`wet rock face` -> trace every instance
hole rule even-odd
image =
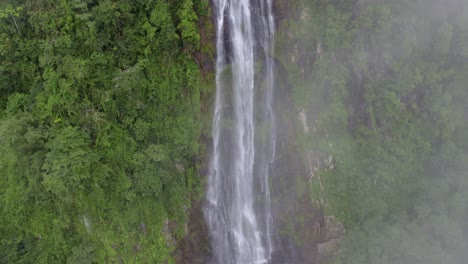
[[[291,97],[291,82],[288,78],[288,69],[279,59],[276,64],[279,88],[277,92],[285,95],[276,103],[277,111],[281,114],[277,125],[282,128],[278,136],[278,142],[276,167],[271,179],[272,197],[272,205],[276,221],[275,226],[279,238],[275,248],[280,248],[273,256],[273,263],[284,264],[282,263],[322,264],[331,263],[339,249],[344,232],[343,226],[334,217],[324,216],[322,208],[327,204],[325,199],[316,200],[312,199],[311,185],[313,181],[320,181],[320,172],[334,169],[335,165],[334,157],[328,153],[317,149],[305,149],[297,145],[296,137],[298,133],[312,134],[316,132],[317,126],[316,122],[311,121],[306,110],[297,108]],[[320,182],[319,187],[324,190]]]
[[[205,264],[210,263],[210,256],[211,256],[209,240],[208,235],[208,231],[206,226],[201,208],[201,202],[196,202],[198,203],[194,204],[190,211],[189,221],[186,226],[186,237],[179,241],[175,253],[174,251],[174,256],[176,263],[181,264]]]
[[[313,204],[310,199],[307,198],[300,202],[300,205],[302,216],[304,220],[300,222],[295,224],[295,232],[297,233],[298,243],[298,251],[300,255],[301,259],[301,263],[308,264],[317,263],[316,261],[318,256],[317,253],[317,249],[316,244],[320,241],[321,237],[322,230],[324,226],[323,216],[321,210],[315,209],[316,205]]]
[[[310,210],[311,206],[310,204],[304,204],[305,208],[304,209],[309,211],[309,213],[305,213],[303,217],[307,220],[295,224],[295,231],[297,234],[296,241],[299,263],[310,264],[319,264],[332,263],[334,259],[339,251],[345,232],[344,226],[332,216],[328,216],[324,218],[322,212],[315,210]]]

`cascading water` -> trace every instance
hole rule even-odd
[[[237,264],[270,263],[273,246],[272,239],[272,217],[270,207],[269,175],[272,168],[275,152],[276,139],[274,114],[272,105],[274,82],[273,73],[272,46],[274,34],[274,22],[272,12],[272,0],[213,0],[216,15],[217,51],[216,82],[217,86],[213,125],[213,152],[211,161],[207,195],[207,203],[204,212],[208,224],[215,263],[222,264]]]

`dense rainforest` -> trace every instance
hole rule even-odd
[[[282,20],[279,24],[276,55],[287,72],[290,91],[295,107],[293,113],[296,117],[296,146],[301,150],[305,166],[314,165],[320,152],[328,166],[316,166],[310,177],[297,183],[302,187],[307,180],[310,188],[297,188],[327,214],[339,218],[347,232],[335,257],[335,263],[409,263],[466,263],[468,257],[468,10],[466,1],[409,0],[305,1],[281,1],[276,13]],[[292,236],[301,237],[301,230]],[[300,218],[295,222],[308,221]]]
[[[173,262],[170,254],[183,233],[191,198],[200,195],[196,166],[200,145],[198,141],[201,131],[201,89],[203,81],[196,57],[201,50],[198,23],[208,12],[208,1],[202,0],[158,1],[30,0],[7,0],[0,3],[0,226],[0,263],[154,263]]]
[[[0,8],[0,263],[176,263],[174,252],[183,238],[193,236],[206,236],[202,230],[194,234],[188,223],[193,201],[204,197],[204,176],[200,172],[206,162],[213,95],[214,32],[209,0],[2,0]],[[283,212],[279,234],[290,239],[298,248],[313,245],[320,254],[322,236],[307,237],[305,230],[311,229],[318,214],[336,218],[347,231],[332,245],[334,253],[323,258],[298,256],[298,263],[379,263],[384,264],[405,263],[465,263],[468,255],[468,5],[464,0],[275,0],[276,37],[275,60],[280,98],[277,111],[283,131],[295,131],[283,137],[278,157],[298,157],[297,161],[285,164],[272,179],[272,200]],[[286,195],[293,206],[284,206]],[[283,188],[281,181],[294,187]]]

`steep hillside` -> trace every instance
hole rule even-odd
[[[204,82],[210,76],[203,76],[201,72],[209,52],[206,46],[201,47],[198,20],[208,14],[208,1],[201,0],[159,1],[104,1],[81,0],[73,1],[49,0],[33,1],[5,0],[0,5],[0,163],[0,263],[173,263],[171,254],[178,240],[186,235],[185,225],[191,200],[201,192],[197,171],[202,123],[200,97],[207,92]]]

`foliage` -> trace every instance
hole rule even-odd
[[[314,188],[313,197],[327,201],[325,211],[339,217],[346,227],[347,233],[337,263],[465,263],[468,241],[466,220],[468,196],[464,186],[468,183],[466,162],[468,155],[466,140],[468,93],[466,82],[468,57],[463,47],[468,46],[467,5],[461,1],[395,1],[299,1],[292,17],[282,24],[278,34],[279,58],[289,71],[295,103],[300,111],[306,113],[311,132],[298,134],[299,145],[305,150],[310,149],[323,151],[334,155],[335,169],[322,172],[314,180],[321,180],[324,189]]]
[[[204,0],[164,1],[117,1],[103,0],[51,1],[47,0],[31,1],[7,0],[0,4],[0,154],[0,263],[96,263],[113,262],[161,263],[171,260],[172,245],[170,237],[178,239],[183,235],[187,209],[192,198],[199,196],[193,157],[199,153],[198,137],[201,132],[200,117],[200,73],[193,57],[200,47],[197,22],[207,4]]]

